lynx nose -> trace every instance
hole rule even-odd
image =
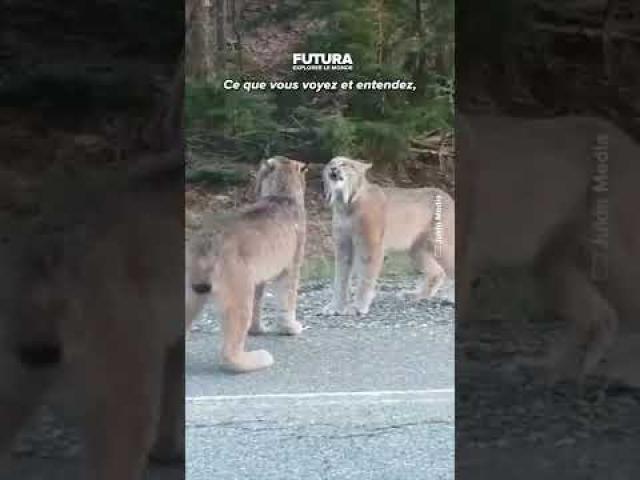
[[[339,172],[337,168],[333,167],[330,170],[329,174],[329,178],[332,180],[338,180],[339,176]]]
[[[60,364],[62,360],[62,349],[60,345],[55,344],[35,342],[30,344],[20,345],[17,349],[17,355],[19,360],[24,366],[35,369],[51,367]]]

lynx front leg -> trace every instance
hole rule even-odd
[[[185,284],[185,331],[189,331],[193,322],[198,316],[202,310],[208,299],[211,289],[210,283],[193,283],[188,275]]]
[[[188,252],[185,264],[185,326],[187,333],[193,322],[198,316],[213,292],[212,287],[214,283],[213,272],[209,259],[205,257],[195,255],[190,252]]]
[[[347,235],[336,238],[335,245],[334,283],[333,298],[331,303],[325,307],[324,313],[331,315],[342,315],[346,313],[347,306],[349,298],[350,281],[353,265],[353,243],[351,238]]]
[[[378,278],[382,269],[384,258],[382,243],[374,243],[362,244],[357,247],[355,259],[358,279],[358,284],[354,306],[354,313],[361,315],[367,314],[374,297]]]
[[[184,356],[185,352],[184,337],[182,337],[167,351],[165,362],[161,416],[154,447],[151,456],[152,460],[162,463],[177,463],[184,462],[185,457],[184,426],[184,398],[185,394],[184,383]]]
[[[235,272],[229,271],[229,275],[223,275],[226,284],[221,287],[218,295],[222,320],[223,345],[221,354],[223,369],[238,373],[248,372],[269,367],[273,364],[273,358],[270,353],[265,350],[246,351],[245,348],[248,331],[252,320],[253,304],[255,292],[255,287],[249,284],[247,272],[243,271]]]
[[[86,409],[85,418],[85,428],[87,443],[88,474],[85,478],[93,480],[143,480],[148,457],[153,443],[160,411],[158,399],[162,397],[162,385],[164,361],[163,346],[155,342],[141,347],[139,337],[110,316],[100,313],[99,325],[111,326],[120,333],[107,331],[108,327],[94,333],[87,351],[91,358],[85,359],[79,367],[81,371],[80,382],[85,388],[84,392]],[[99,341],[98,336],[111,337],[109,341]],[[132,315],[126,318],[134,324],[137,317]]]
[[[55,367],[54,362],[44,364],[42,360],[47,358],[48,351],[39,349],[36,345],[36,348],[21,350],[16,354],[8,349],[0,353],[0,425],[3,425],[0,429],[0,478],[4,478],[1,467],[4,454],[9,450],[15,436],[32,413],[40,403],[43,394],[50,383],[52,371]]]
[[[294,266],[291,269],[284,272],[276,279],[275,284],[281,311],[280,315],[278,331],[282,334],[287,335],[299,335],[303,329],[302,325],[296,318],[297,294],[299,273]]]

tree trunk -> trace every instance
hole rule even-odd
[[[240,27],[239,23],[240,21],[239,17],[239,13],[242,7],[240,4],[240,0],[229,0],[230,4],[230,21],[233,32],[235,39],[235,43],[236,57],[239,69],[242,70],[243,66],[243,58],[242,39]]]
[[[168,150],[181,148],[182,134],[184,128],[183,115],[185,69],[184,60],[184,52],[182,52],[179,58],[172,78],[164,94],[160,96],[157,101],[154,114],[148,126],[143,134],[145,142],[150,148],[157,150]]]
[[[226,20],[227,8],[227,4],[226,0],[216,0],[216,9],[215,13],[216,21],[216,49],[217,53],[216,58],[216,65],[219,70],[224,69],[225,63],[226,39],[226,30],[227,24]]]
[[[424,94],[425,90],[427,59],[427,51],[426,38],[423,21],[422,0],[415,0],[415,6],[416,22],[415,24],[416,34],[418,41],[418,48],[416,54],[416,64],[414,72],[414,82],[416,87],[415,94],[416,96],[420,97]]]
[[[195,79],[206,79],[212,76],[214,69],[214,65],[212,55],[212,36],[209,9],[209,0],[188,0],[185,6],[186,8],[185,14],[189,16],[186,23],[187,77]]]

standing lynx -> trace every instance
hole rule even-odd
[[[84,478],[94,480],[139,480],[143,478],[149,453],[155,440],[155,456],[178,461],[184,454],[184,324],[180,291],[183,262],[176,254],[183,242],[183,210],[179,201],[183,187],[181,167],[179,163],[166,179],[154,176],[145,182],[135,182],[121,189],[109,184],[109,191],[75,193],[76,185],[61,189],[59,211],[22,225],[16,220],[11,228],[5,227],[0,245],[0,456],[9,449],[16,435],[38,407],[52,396],[71,413],[77,409],[84,433],[87,467]]]
[[[394,250],[408,252],[416,268],[423,272],[423,282],[414,293],[415,299],[430,298],[442,285],[446,276],[453,277],[454,267],[455,220],[453,199],[446,193],[436,188],[405,189],[401,188],[383,188],[367,181],[366,174],[371,165],[344,157],[335,157],[324,167],[323,176],[327,198],[333,209],[333,233],[335,244],[335,278],[333,302],[324,310],[330,314],[343,314],[349,312],[366,315],[374,297],[376,283],[382,268],[385,252]],[[358,278],[355,301],[352,307],[348,306],[349,287],[352,271]]]
[[[459,266],[457,307],[459,320],[471,320],[479,318],[472,302],[474,281],[487,266],[528,267],[534,273],[549,308],[568,323],[568,331],[546,359],[551,377],[580,377],[595,370],[619,340],[630,340],[628,335],[618,335],[618,329],[636,330],[640,307],[637,286],[640,279],[640,229],[635,217],[640,198],[638,190],[640,148],[635,140],[610,121],[592,117],[568,116],[555,118],[531,119],[471,114],[457,115],[457,140],[459,167],[457,178],[460,211],[458,237]],[[627,369],[633,363],[626,360],[621,365]],[[639,351],[637,343],[632,350]]]
[[[260,321],[260,306],[266,281],[275,282],[282,310],[280,333],[294,335],[301,333],[303,327],[296,319],[297,290],[304,249],[306,224],[304,202],[306,165],[283,157],[273,157],[264,162],[256,177],[258,201],[242,211],[225,225],[220,232],[206,232],[192,243],[187,260],[186,318],[188,326],[204,306],[209,292],[213,294],[222,316],[223,345],[221,354],[223,367],[234,372],[246,372],[269,367],[274,363],[271,354],[265,350],[245,351],[247,333],[259,334],[265,331]]]

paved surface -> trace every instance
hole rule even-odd
[[[298,338],[267,336],[250,339],[251,348],[267,348],[275,356],[275,365],[269,370],[242,375],[227,375],[216,368],[216,353],[220,342],[217,318],[211,309],[196,326],[187,346],[187,471],[189,480],[234,479],[271,480],[321,479],[388,480],[436,480],[453,478],[454,442],[454,364],[453,305],[447,299],[411,304],[396,295],[398,288],[406,287],[407,280],[385,282],[370,315],[364,318],[326,317],[319,315],[320,308],[329,297],[328,284],[306,285],[300,299],[299,314],[309,328]],[[273,313],[268,303],[265,312],[268,321]]]
[[[462,325],[457,329],[456,402],[456,478],[479,480],[499,479],[538,480],[544,478],[570,480],[622,480],[640,478],[640,389],[628,379],[616,379],[599,375],[587,376],[579,385],[574,381],[548,382],[548,371],[534,367],[522,359],[542,358],[567,329],[566,323],[541,318],[525,322],[510,315],[501,319]],[[628,372],[637,374],[638,369],[630,350],[637,352],[640,340],[626,331],[603,366],[603,373],[625,360]]]
[[[0,479],[5,480],[71,480],[80,479],[82,474],[80,467],[80,463],[75,459],[65,459],[53,458],[49,459],[35,458],[12,461],[8,470],[0,470]],[[179,469],[164,467],[153,467],[148,476],[149,480],[184,480],[183,470]]]

